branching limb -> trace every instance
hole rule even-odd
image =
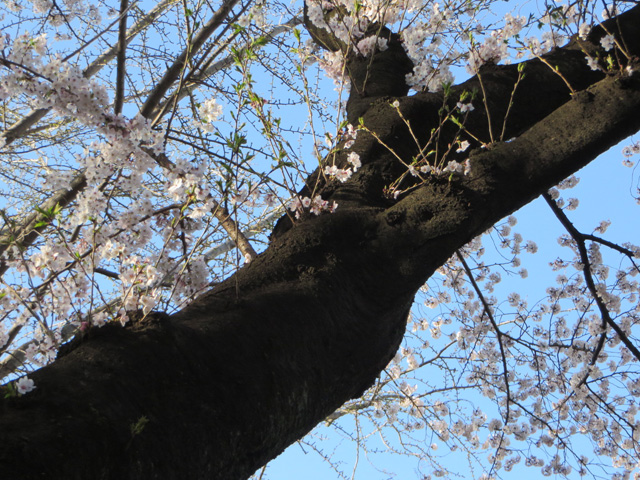
[[[634,252],[624,247],[592,234],[582,234],[585,240],[589,240],[594,242],[599,243],[612,249],[628,257],[634,268],[640,272],[640,268],[635,262],[634,258],[636,258]]]
[[[234,61],[234,55],[228,55],[224,58],[210,65],[211,57],[204,65],[202,70],[197,73],[190,73],[185,80],[183,87],[177,91],[172,93],[170,97],[159,104],[150,114],[150,118],[155,118],[158,113],[166,110],[167,106],[179,101],[186,97],[199,87],[202,83],[215,74],[232,65]],[[276,27],[264,36],[268,44],[278,36],[301,24],[303,19],[297,15],[282,25]],[[250,41],[243,48],[239,49],[241,55],[250,48],[257,49],[262,48],[262,45],[252,46]],[[217,54],[214,54],[212,58],[216,58]],[[219,50],[222,51],[223,44]]]
[[[188,58],[196,54],[204,44],[215,31],[225,20],[233,8],[240,0],[226,0],[214,14],[207,24],[199,31],[167,70],[164,76],[157,84],[150,94],[142,107],[140,112],[145,118],[149,118],[151,114],[169,89],[173,86],[176,81],[185,67]]]
[[[6,144],[10,144],[15,140],[32,132],[31,128],[49,113],[50,108],[42,108],[31,111],[25,116],[1,134],[4,138]],[[149,26],[177,0],[163,0],[139,21],[127,32],[126,39],[127,44],[141,32]],[[83,75],[87,78],[91,77],[97,73],[114,58],[116,57],[118,50],[118,45],[114,45],[95,60],[84,70]],[[100,37],[106,30],[96,35],[96,39]],[[67,58],[78,53],[76,50]],[[111,25],[107,28],[110,29]]]
[[[500,350],[503,367],[503,373],[505,385],[505,390],[507,397],[505,419],[505,423],[509,423],[509,416],[510,412],[509,407],[511,400],[508,373],[508,369],[506,359],[506,355],[502,341],[504,334],[500,329],[492,313],[491,308],[484,296],[482,291],[475,280],[472,271],[461,253],[458,249],[455,254],[461,263],[466,274],[481,302],[485,313],[489,319],[496,334]]]
[[[63,189],[59,191],[39,206],[34,213],[29,216],[16,230],[6,226],[0,233],[0,256],[4,254],[11,246],[16,245],[22,248],[33,243],[40,233],[53,219],[53,215],[47,214],[57,208],[62,209],[76,198],[76,196],[87,186],[85,174],[81,173],[75,177],[72,181],[69,189]],[[9,267],[5,260],[0,260],[0,276],[4,274]]]
[[[555,215],[566,230],[576,243],[583,269],[583,273],[587,287],[595,300],[603,320],[603,327],[610,326],[616,333],[624,345],[632,352],[636,359],[640,361],[640,351],[633,344],[629,338],[615,322],[611,317],[604,300],[598,292],[593,277],[589,258],[585,242],[585,235],[578,231],[568,218],[563,211],[551,197],[548,193],[544,193],[543,197]],[[600,340],[593,357],[597,357],[604,342]]]

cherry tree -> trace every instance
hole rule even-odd
[[[419,479],[462,473],[444,457],[467,459],[476,477],[499,478],[520,464],[548,476],[640,476],[638,301],[639,246],[606,238],[607,221],[581,232],[570,217],[579,202],[564,193],[579,182],[574,173],[623,140],[622,161],[634,168],[640,145],[629,138],[640,129],[640,6],[628,3],[553,3],[501,12],[492,0],[436,2],[308,0],[305,4],[232,0],[137,2],[122,0],[119,6],[83,1],[5,0],[2,5],[0,96],[2,100],[0,274],[0,370],[4,379],[0,412],[0,469],[7,478],[210,478],[229,479],[266,478],[265,465],[289,445],[303,438],[320,422],[335,428],[358,423],[354,441],[367,452],[372,435],[381,439],[388,450],[417,459]],[[522,292],[504,291],[499,284],[505,276],[527,277],[521,258],[537,254],[538,245],[516,233],[514,212],[539,196],[565,231],[559,242],[569,253],[551,261],[558,279],[534,305]],[[489,243],[497,244],[501,261],[487,260]],[[416,294],[435,316],[412,307]]]

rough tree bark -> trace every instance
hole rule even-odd
[[[545,56],[545,62],[557,67],[563,78],[539,60],[528,61],[506,124],[506,142],[473,151],[469,175],[430,179],[393,201],[381,192],[406,169],[379,141],[361,131],[354,148],[364,164],[348,183],[338,185],[313,175],[307,185],[318,184],[323,198],[339,202],[336,213],[278,223],[269,247],[249,265],[175,315],[156,314],[122,328],[112,324],[93,331],[54,363],[32,374],[38,389],[25,396],[0,400],[0,471],[3,479],[245,479],[346,401],[359,395],[373,382],[398,349],[414,294],[427,278],[461,246],[596,157],[611,146],[640,129],[640,73],[625,76],[591,71],[580,48],[594,51],[604,31],[595,28],[587,42],[574,42]],[[349,63],[353,84],[348,114],[353,122],[360,116],[368,128],[407,162],[418,152],[414,140],[390,103],[397,98],[402,112],[421,141],[439,124],[438,111],[444,102],[441,94],[422,93],[408,97],[403,80],[408,63],[394,37],[390,38],[393,55],[377,53],[365,84],[363,60],[353,57]],[[480,72],[494,133],[499,134],[517,75],[517,66],[485,66]],[[634,57],[640,55],[640,10],[640,5],[607,24]],[[486,109],[477,107],[468,118],[467,128],[486,143],[490,139]],[[454,88],[453,105],[462,89],[481,91],[477,77]],[[452,133],[444,129],[440,139],[445,146]],[[346,154],[339,153],[338,166],[346,161]],[[577,92],[572,96],[564,80]]]

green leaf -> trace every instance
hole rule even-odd
[[[34,209],[44,217],[45,217],[45,220],[36,223],[36,227],[45,225],[49,223],[62,211],[62,207],[56,203],[57,204],[48,209],[44,209],[36,205]]]
[[[11,398],[19,396],[18,395],[14,382],[12,382],[7,384],[2,388],[4,391],[4,398],[6,399]]]
[[[452,115],[450,118],[451,121],[456,125],[461,128],[463,127],[462,123],[460,122],[458,118]]]
[[[132,438],[142,433],[149,420],[146,416],[141,416],[137,421],[130,426]]]
[[[263,46],[267,44],[269,42],[268,41],[267,37],[263,36],[253,40],[252,45],[253,46]]]

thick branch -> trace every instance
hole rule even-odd
[[[116,84],[116,96],[114,102],[114,112],[116,115],[121,113],[124,101],[125,89],[126,61],[127,16],[128,4],[128,0],[121,0],[120,9],[121,14],[119,24],[118,48],[117,61]]]

